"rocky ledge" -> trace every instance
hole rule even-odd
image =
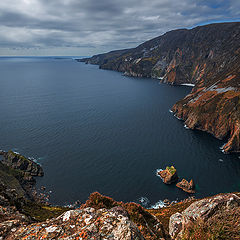
[[[37,195],[34,188],[36,181],[34,177],[37,176],[43,176],[43,171],[40,165],[25,157],[12,151],[5,152],[1,150],[0,154],[4,157],[0,162],[0,205],[5,206],[18,206],[19,208],[24,205],[28,201],[37,200]]]
[[[104,54],[96,55],[90,58],[79,60],[88,63],[97,64],[103,69],[107,69],[119,71],[129,76],[158,78],[161,82],[174,85],[187,84],[196,85],[188,96],[176,103],[172,109],[176,116],[182,119],[189,128],[202,130],[210,133],[220,139],[227,139],[227,143],[223,147],[224,152],[240,152],[240,90],[240,22],[234,22],[232,23],[224,23],[212,24],[191,29],[181,29],[168,32],[161,36],[157,37],[142,44],[135,48],[124,50],[114,51]]]
[[[235,194],[225,194],[199,200],[193,203],[186,209],[182,213],[177,212],[170,217],[169,226],[169,232],[172,239],[240,239],[240,199],[239,195]]]
[[[3,159],[2,163],[14,169],[16,169],[21,171],[32,176],[43,176],[44,174],[42,167],[38,164],[32,160],[29,159],[21,155],[10,150],[10,151],[7,152],[1,151],[0,154],[3,155],[4,159]]]

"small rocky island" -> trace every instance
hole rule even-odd
[[[175,182],[179,179],[178,178],[177,172],[174,166],[169,167],[167,166],[165,170],[160,170],[158,173],[158,174],[162,179],[165,184],[170,184]]]
[[[195,193],[195,185],[192,179],[191,179],[189,183],[186,179],[182,179],[182,181],[177,183],[176,186],[184,191],[188,193]]]
[[[165,184],[170,184],[174,183],[178,181],[178,177],[176,168],[173,166],[169,167],[168,165],[165,170],[161,170],[156,173],[161,177],[161,178]],[[182,179],[181,181],[176,184],[177,187],[188,193],[195,193],[195,185],[192,179],[191,179],[189,183],[186,179]]]

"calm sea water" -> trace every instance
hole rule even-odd
[[[156,169],[164,168],[168,165],[173,165],[177,168],[179,176],[188,179],[193,178],[197,186],[196,198],[223,192],[240,191],[240,160],[238,155],[225,155],[218,149],[224,142],[218,140],[206,133],[184,129],[183,122],[176,119],[169,111],[172,105],[191,91],[190,87],[180,86],[176,87],[160,84],[156,80],[131,78],[112,71],[99,70],[97,66],[83,64],[70,59],[38,58],[0,58],[0,148],[5,150],[12,149],[30,157],[34,157],[43,166],[45,174],[44,178],[38,178],[38,186],[45,185],[48,191],[52,191],[51,202],[55,204],[64,204],[71,203],[76,200],[85,201],[91,192],[98,191],[117,200],[138,202],[143,196],[150,206],[166,198],[173,200],[187,198],[187,194],[178,189],[174,185],[168,186],[163,184],[160,178],[156,176]]]

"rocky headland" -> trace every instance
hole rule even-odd
[[[136,48],[110,52],[105,54],[95,55],[94,57],[77,60],[92,64],[97,64],[102,69],[106,69],[119,71],[129,76],[154,78],[158,79],[162,82],[174,85],[189,84],[195,85],[191,93],[174,105],[172,110],[177,117],[183,120],[188,128],[202,130],[210,133],[219,139],[226,139],[226,144],[221,148],[225,152],[240,152],[240,42],[240,22],[234,22],[232,23],[220,23],[201,26],[191,29],[185,29],[173,30],[140,45]]]

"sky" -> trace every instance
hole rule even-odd
[[[106,52],[111,50],[135,47],[145,41],[171,30],[181,28],[189,28],[210,23],[219,22],[240,21],[240,0],[0,0],[0,56],[7,56],[89,56],[94,54]]]

